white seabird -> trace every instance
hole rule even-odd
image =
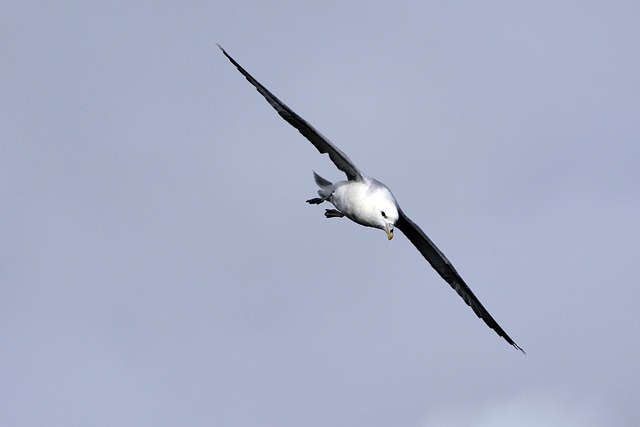
[[[392,193],[384,184],[362,173],[352,161],[337,147],[305,120],[288,107],[253,77],[228,54],[219,44],[218,46],[226,57],[257,90],[278,113],[281,117],[294,127],[313,144],[320,153],[327,154],[338,169],[346,174],[348,180],[333,183],[314,173],[315,182],[321,189],[317,192],[320,197],[307,200],[309,204],[320,204],[328,200],[336,209],[326,209],[325,214],[327,218],[346,217],[359,224],[384,230],[389,240],[393,238],[394,226],[402,231],[423,256],[439,274],[460,296],[479,318],[511,345],[524,353],[523,349],[515,343],[484,307],[446,257],[427,236],[400,208]]]

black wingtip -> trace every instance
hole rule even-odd
[[[223,54],[227,55],[226,51],[225,50],[219,43],[215,42],[216,46],[223,52]]]
[[[527,355],[527,353],[519,346],[515,343],[512,344],[514,348],[520,351],[525,355]]]

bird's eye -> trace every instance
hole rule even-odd
[[[381,216],[382,214],[383,218],[386,218],[386,215],[384,211],[381,211]]]

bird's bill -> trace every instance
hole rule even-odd
[[[394,230],[392,225],[387,223],[386,225],[385,223],[385,231],[388,237],[388,240],[390,240],[393,238],[394,234]]]

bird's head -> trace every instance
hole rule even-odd
[[[394,226],[399,217],[399,215],[396,203],[391,195],[391,198],[383,197],[385,198],[380,198],[376,204],[377,227],[383,229],[386,233],[389,240],[393,239],[394,233]]]

